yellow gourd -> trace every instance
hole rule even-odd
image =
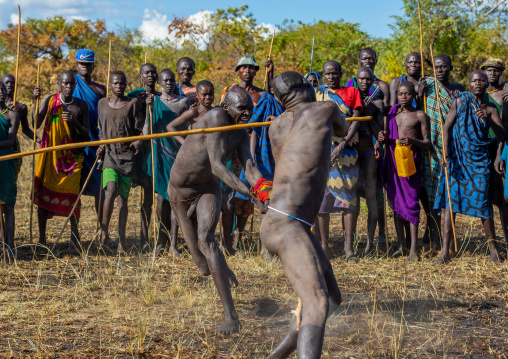
[[[412,150],[408,146],[400,144],[399,140],[396,140],[396,146],[394,152],[398,176],[401,177],[409,177],[416,173],[416,168],[414,160],[414,154]]]

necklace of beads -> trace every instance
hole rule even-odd
[[[71,98],[73,99],[69,102],[64,102],[62,96],[61,92],[60,95],[60,99],[62,103],[63,104],[67,105],[71,104],[74,100],[74,99],[73,95]]]
[[[8,112],[9,109],[7,108],[2,112],[1,111],[0,115],[3,115]]]

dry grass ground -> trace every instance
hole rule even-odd
[[[240,333],[227,337],[214,333],[222,318],[222,308],[211,278],[202,278],[188,255],[181,258],[162,257],[139,256],[133,246],[129,256],[122,258],[100,254],[96,248],[96,218],[90,198],[84,198],[80,228],[85,246],[92,244],[90,252],[82,257],[70,257],[64,254],[69,235],[68,229],[54,256],[33,258],[29,248],[29,201],[31,158],[25,158],[19,182],[16,235],[19,259],[13,264],[0,263],[0,357],[89,358],[93,357],[243,358],[263,358],[283,335],[292,319],[297,299],[283,272],[279,261],[268,262],[256,255],[256,245],[246,244],[246,251],[226,259],[238,278],[240,286],[233,290],[233,296],[243,327]],[[504,358],[508,352],[507,264],[489,265],[479,221],[459,216],[458,233],[463,244],[461,256],[445,267],[435,267],[429,259],[410,264],[401,259],[363,259],[357,264],[350,264],[339,258],[341,246],[334,246],[337,256],[331,261],[345,300],[338,311],[328,322],[323,352],[323,358],[390,358],[394,357],[429,358],[459,357],[464,358]],[[135,244],[139,228],[139,189],[131,191],[128,227],[129,242]],[[57,218],[49,222],[49,241],[54,241],[65,219]],[[365,240],[366,215],[361,215],[356,245],[359,252]],[[338,217],[333,217],[332,240],[338,239]],[[116,234],[116,210],[113,215],[113,239]],[[392,244],[394,240],[393,224],[389,223]],[[256,244],[259,238],[255,232],[251,241]],[[499,239],[503,235],[498,227]],[[23,140],[23,148],[29,145]]]

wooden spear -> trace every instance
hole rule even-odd
[[[109,83],[110,79],[111,63],[111,39],[109,39],[109,48],[108,63],[108,67],[107,84],[107,93],[106,97],[109,97]]]
[[[29,229],[30,239],[30,243],[33,243],[33,222],[34,200],[34,194],[35,190],[34,186],[35,168],[35,154],[32,157],[32,182],[31,201],[30,220]],[[37,149],[36,148],[36,122],[34,117],[32,126],[33,128],[33,150]],[[39,87],[40,71],[40,64],[38,64],[37,69],[36,86]],[[38,96],[36,100],[35,111],[36,117],[39,110],[40,99]]]
[[[153,221],[154,241],[153,256],[153,260],[152,264],[154,264],[157,244],[157,226],[156,224],[157,220],[157,216],[155,196],[155,176],[156,170],[154,164],[154,139],[150,140],[151,148],[151,154],[152,176],[152,198],[153,204],[152,202]],[[153,135],[153,108],[148,107],[149,116],[150,124],[150,134]],[[154,101],[156,99],[153,97]]]
[[[63,225],[56,240],[51,249],[52,253],[55,250],[56,246],[61,238],[64,231],[70,219],[73,215],[75,210],[86,187],[97,164],[99,157],[96,157],[96,159],[89,173],[79,194],[77,199],[72,208],[69,215]]]
[[[185,136],[197,134],[203,134],[245,129],[249,128],[269,126],[271,121],[263,122],[231,125],[219,127],[207,128],[202,128],[190,130],[161,133],[157,133],[152,135],[144,135],[116,138],[96,141],[92,141],[73,143],[37,149],[33,151],[27,151],[8,155],[0,156],[0,161],[2,161],[24,157],[36,154],[69,149],[82,148],[90,146],[96,146],[105,145],[128,142],[133,142],[139,140],[144,141],[148,140],[179,136]],[[373,118],[370,116],[365,116],[361,117],[352,117],[346,118],[347,122],[356,121],[369,121]]]
[[[275,30],[274,28],[273,33],[270,47],[268,59],[270,60],[271,58],[272,49],[274,37],[275,35]],[[266,68],[265,72],[265,76],[263,85],[263,89],[267,88],[266,87],[268,72],[268,68]]]
[[[17,47],[16,67],[15,72],[15,86],[13,98],[13,108],[15,108],[16,104],[16,100],[17,92],[19,63],[20,51],[20,42],[21,22],[21,12],[19,4],[18,6],[18,26]]]
[[[447,150],[444,145],[443,121],[442,116],[440,102],[439,90],[437,80],[434,60],[433,53],[433,45],[434,41],[432,41],[430,48],[430,53],[432,61],[434,78],[435,90],[437,98],[437,102],[440,122],[442,143],[443,158],[446,164],[447,162]],[[455,226],[452,207],[451,196],[450,192],[448,170],[446,166],[444,169],[448,197],[450,216],[454,238],[455,252],[459,251],[458,250],[456,235]],[[432,168],[429,169],[432,171]]]

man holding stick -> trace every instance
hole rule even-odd
[[[233,273],[228,267],[223,254],[214,240],[214,234],[219,218],[221,203],[221,188],[218,179],[222,180],[225,184],[249,198],[255,199],[250,191],[225,165],[226,160],[235,152],[245,170],[248,183],[257,189],[258,198],[265,200],[267,190],[271,188],[271,182],[264,179],[253,163],[249,148],[249,137],[246,129],[228,132],[220,132],[208,134],[197,134],[186,138],[176,157],[171,173],[168,191],[172,209],[175,213],[191,255],[203,275],[211,274],[224,308],[224,322],[218,329],[219,333],[230,334],[238,331],[240,327],[238,316],[234,307],[230,286],[236,286],[237,282]],[[224,99],[223,108],[215,108],[206,113],[197,125],[195,129],[226,126],[248,122],[252,115],[253,105],[251,96],[244,88],[236,87],[228,92]]]
[[[485,94],[488,84],[487,77],[482,71],[476,70],[470,75],[469,86],[470,92],[464,92],[456,96],[449,110],[443,129],[443,157],[440,163],[443,169],[439,179],[436,200],[434,208],[438,211],[445,207],[443,248],[435,263],[443,264],[451,260],[449,252],[451,239],[453,232],[444,171],[448,171],[451,204],[454,217],[458,213],[481,218],[490,251],[490,261],[499,262],[501,258],[496,243],[492,208],[488,200],[489,176],[491,158],[488,151],[489,139],[489,129],[491,128],[500,141],[504,141],[506,137],[506,132],[502,125],[498,112],[494,104],[485,101]]]
[[[77,149],[71,149],[38,154],[36,166],[34,184],[34,202],[38,207],[39,235],[39,243],[46,246],[46,221],[54,216],[69,216],[73,205],[78,199],[83,158],[82,152]],[[72,71],[65,71],[59,74],[58,85],[61,92],[46,95],[41,101],[39,113],[34,113],[37,129],[45,122],[41,144],[41,149],[58,145],[88,141],[89,135],[88,104],[83,100],[73,97],[76,84],[76,80]],[[78,205],[71,218],[71,240],[68,253],[73,254],[79,253],[80,241],[78,226],[78,220],[80,216],[80,205]],[[35,102],[41,95],[40,87],[36,87],[33,93]]]
[[[91,80],[94,68],[95,60],[95,55],[93,51],[88,49],[81,49],[76,52],[76,68],[77,72],[76,79],[76,87],[73,96],[83,100],[87,103],[89,110],[89,119],[90,127],[89,134],[91,142],[99,140],[98,116],[98,101],[106,96],[106,87]],[[98,214],[101,212],[99,207],[103,204],[99,202],[101,187],[101,175],[99,170],[94,169],[86,188],[83,191],[83,195],[91,196],[95,197],[95,208]],[[80,186],[82,188],[85,180],[88,176],[96,159],[97,147],[86,147],[84,150],[84,156],[83,167]]]

